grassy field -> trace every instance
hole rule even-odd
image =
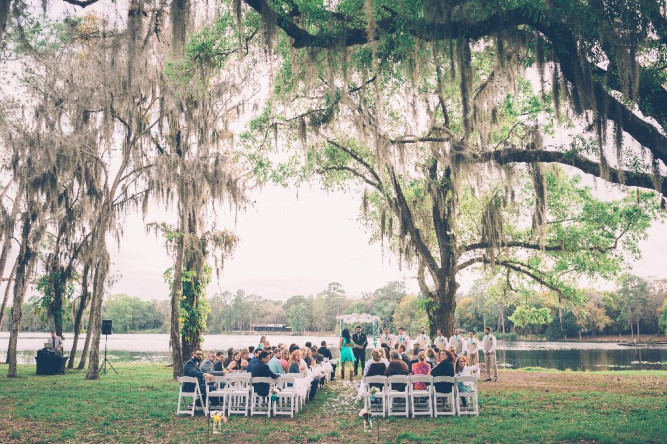
[[[565,372],[532,369],[501,372],[500,382],[480,384],[480,417],[397,419],[380,420],[379,442],[386,443],[496,442],[667,442],[667,371]],[[0,377],[0,442],[129,442],[206,442],[208,422],[205,417],[175,417],[178,386],[170,378],[171,370],[160,365],[117,364],[118,374],[104,375],[100,381],[84,381],[82,372],[74,372],[61,376],[34,376],[34,366],[20,366],[20,377],[11,379]],[[377,429],[367,435],[358,414],[362,404],[354,399],[358,382],[335,381],[326,388],[295,418],[230,417],[225,436],[211,435],[211,441],[228,443],[339,442],[377,442]],[[0,372],[6,372],[6,366],[0,366]]]

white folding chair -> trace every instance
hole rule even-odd
[[[202,397],[198,378],[183,376],[177,378],[179,385],[179,393],[177,410],[176,414],[189,414],[194,417],[195,410],[202,410],[206,413],[206,407],[204,404]],[[194,384],[194,391],[184,391],[184,384]],[[189,399],[191,403],[189,409],[186,405],[184,409],[183,402],[185,399],[186,403]],[[197,401],[199,402],[199,406],[197,406]]]
[[[386,378],[386,396],[388,411],[388,416],[402,416],[409,417],[409,376],[395,375]],[[395,386],[398,384],[406,385],[404,391],[399,391]]]
[[[413,418],[420,415],[433,417],[432,386],[432,377],[428,375],[410,375],[409,394],[412,416]],[[425,384],[425,389],[415,389],[415,383]]]
[[[272,378],[266,377],[251,377],[250,412],[251,417],[256,414],[270,416],[272,403],[271,398],[271,391],[276,381]],[[269,391],[267,396],[258,395],[255,391],[255,385],[259,383],[268,384],[269,386]]]
[[[455,378],[457,383],[461,382],[470,388],[470,391],[462,391],[456,390],[456,407],[458,415],[472,415],[479,416],[478,403],[477,378],[474,376],[461,376]],[[465,399],[466,406],[463,406],[463,401]]]
[[[207,402],[206,403],[206,411],[209,411],[211,408],[211,397],[218,398],[220,405],[214,406],[216,410],[222,411],[224,413],[226,409],[227,391],[226,386],[228,379],[226,376],[214,376],[206,385]]]
[[[454,377],[444,376],[433,377],[433,399],[434,415],[435,417],[447,415],[448,416],[453,416],[456,414],[455,403],[455,394],[456,386]],[[443,393],[437,392],[436,383],[452,383],[452,391],[449,393]]]
[[[386,416],[387,405],[386,388],[386,377],[382,376],[371,376],[369,377],[365,377],[362,382],[365,388],[364,393],[364,408],[370,412],[376,415]],[[371,391],[373,388],[370,384],[381,384],[382,388],[374,387],[377,389],[374,395],[374,401],[371,400],[372,395]]]
[[[227,384],[226,388],[227,394],[227,404],[228,414],[242,414],[248,417],[248,412],[250,401],[250,381],[251,377],[249,373],[238,373],[238,374],[227,375]]]
[[[292,418],[298,410],[298,402],[296,390],[294,386],[296,378],[294,375],[284,375],[275,381],[275,385],[281,390],[276,394],[276,398],[273,404],[273,416],[284,415],[288,415]]]

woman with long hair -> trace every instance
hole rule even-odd
[[[302,371],[301,358],[301,353],[298,349],[293,351],[287,364],[288,369],[288,373],[299,373]],[[304,365],[305,367],[305,362]]]
[[[344,329],[341,333],[341,337],[339,341],[340,356],[341,370],[341,379],[345,380],[345,366],[346,362],[350,362],[350,372],[349,377],[351,382],[353,378],[353,368],[352,364],[355,360],[352,349],[352,340],[348,329]]]

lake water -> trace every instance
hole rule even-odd
[[[509,368],[542,367],[547,368],[594,371],[599,370],[667,369],[667,345],[658,345],[627,347],[616,343],[566,342],[547,342],[499,341],[497,355],[499,366]],[[108,336],[108,358],[113,361],[123,361],[169,363],[169,338],[167,334],[115,334]],[[225,350],[230,347],[238,348],[257,344],[261,336],[231,335],[206,335],[203,349]],[[49,333],[23,333],[18,336],[19,363],[33,364],[36,351],[49,339]],[[324,339],[334,350],[339,342],[336,336],[305,336],[267,335],[269,342],[276,345],[280,343],[303,345],[307,340],[317,345]],[[9,332],[0,332],[0,362],[5,362]],[[71,334],[65,334],[65,349],[71,348]],[[102,337],[101,350],[104,350],[105,338]],[[80,343],[80,350],[83,346],[83,337]]]

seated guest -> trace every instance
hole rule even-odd
[[[483,364],[477,364],[468,366],[467,363],[468,361],[466,357],[461,355],[456,360],[455,368],[456,376],[475,376],[475,374],[479,369],[483,367]],[[457,382],[457,388],[459,392],[472,392],[473,383],[471,382]],[[466,405],[466,397],[462,397],[462,403],[465,408]]]
[[[379,376],[384,376],[389,363],[384,357],[384,352],[383,348],[378,348],[371,351],[371,359],[368,366],[364,371],[364,377]],[[379,383],[373,383],[369,386],[375,387],[382,390],[385,384]]]
[[[224,370],[217,371],[215,370],[216,360],[216,356],[214,351],[208,351],[206,359],[203,360],[199,366],[199,370],[205,373],[210,374],[214,376],[224,376],[225,374]],[[211,404],[215,406],[219,405],[220,401],[220,397],[211,397]],[[217,389],[216,383],[209,383],[209,390],[213,390]],[[205,392],[205,388],[202,384],[201,388],[203,393]],[[220,385],[224,387],[224,383]]]
[[[418,362],[418,355],[421,349],[419,344],[415,344],[415,345],[412,350],[412,356],[409,361],[408,363],[408,367],[411,372],[412,370],[412,365],[417,362]]]
[[[389,361],[385,357],[385,353],[384,348],[380,347],[371,351],[371,360],[369,360],[364,369],[362,374],[365,378],[365,376],[371,376],[384,375],[384,371],[389,364]],[[369,369],[373,364],[378,362],[384,364],[384,366],[381,373],[378,373],[380,367],[376,366],[376,374],[368,374]],[[377,354],[379,360],[374,359],[375,354]]]
[[[402,360],[400,354],[396,351],[391,351],[391,360],[388,367],[385,371],[385,376],[404,375],[409,375],[408,365]],[[397,383],[392,385],[393,389],[400,391],[405,391],[406,384]]]
[[[330,350],[328,349],[326,341],[321,341],[321,346],[318,350],[318,354],[319,352],[324,358],[329,360],[330,361],[334,360]],[[335,363],[331,362],[332,366],[331,380],[333,380],[335,376],[336,367]]]
[[[309,349],[312,347],[312,342],[308,341],[305,343],[305,347]]]
[[[266,336],[261,336],[259,343],[256,349],[257,350],[261,350],[267,348],[268,344],[268,342],[266,338]]]
[[[225,375],[223,371],[215,371],[216,356],[214,351],[209,351],[207,354],[205,359],[200,363],[199,368],[202,372],[211,374],[216,376],[220,376]]]
[[[398,350],[401,358],[406,364],[408,367],[409,369],[410,361],[406,353],[406,346],[402,344],[399,344]]]
[[[219,350],[216,354],[216,358],[214,368],[215,371],[223,371],[225,367],[223,364],[225,359],[225,353]]]
[[[290,357],[289,350],[286,348],[282,348],[281,351],[281,363],[283,367],[285,374],[288,370],[288,362]]]
[[[249,364],[247,360],[243,360],[242,358],[241,362],[241,366],[240,371],[243,372],[248,372],[248,364]]]
[[[429,365],[431,368],[435,366],[437,361],[436,356],[436,351],[437,349],[429,347],[426,351],[426,361]]]
[[[426,354],[424,351],[420,351],[417,356],[417,362],[411,365],[411,375],[429,375],[431,368],[428,363],[425,362],[426,358]],[[415,382],[413,388],[416,390],[427,390],[427,385],[423,382]]]
[[[275,379],[281,377],[270,370],[268,363],[271,357],[270,353],[262,350],[257,356],[258,362],[252,366],[251,376],[254,378],[259,377],[269,377]],[[253,383],[254,391],[260,396],[265,397],[269,395],[269,384],[265,383]]]
[[[391,347],[387,344],[381,344],[381,346],[385,353],[385,359],[388,361],[390,358]]]
[[[314,365],[314,361],[312,357],[312,353],[310,349],[306,347],[302,349],[302,357],[304,361],[305,361],[308,368],[310,368]]]
[[[255,359],[255,347],[253,346],[249,346],[248,349],[248,357],[249,363],[254,357]]]
[[[250,359],[247,364],[247,368],[246,371],[250,373],[252,373],[252,369],[254,366],[255,365],[260,362],[259,355],[259,353],[257,353],[257,355]]]
[[[276,347],[273,351],[273,356],[268,363],[269,367],[273,373],[280,374],[284,374],[285,372],[283,366],[281,362],[281,350]]]
[[[224,359],[222,364],[223,368],[227,368],[234,359],[234,350],[231,346],[227,351],[227,357]],[[240,363],[239,361],[239,365],[240,367]],[[240,353],[239,356],[240,358]]]
[[[232,359],[226,367],[225,365],[225,369],[229,371],[233,371],[237,372],[240,371],[241,367],[241,352],[236,351],[233,355]]]
[[[439,351],[439,363],[432,369],[430,373],[432,377],[441,376],[454,376],[454,367],[453,365],[455,357],[450,351],[444,349]],[[453,383],[440,382],[434,384],[435,391],[439,393],[450,393],[452,390]]]
[[[299,346],[293,343],[292,343],[289,348],[290,355],[291,354],[296,350],[299,350]]]
[[[302,371],[306,371],[307,369],[304,362],[301,361],[301,355],[299,349],[293,351],[288,362],[288,373],[299,373]]]
[[[51,335],[50,342],[53,349],[57,353],[62,353],[63,349],[63,341],[61,337],[57,335],[55,331],[51,331],[50,333]]]
[[[310,349],[312,358],[313,358],[317,365],[324,361],[324,357],[322,354],[318,353],[318,351],[317,347],[313,346]]]
[[[205,379],[211,379],[213,375],[204,372],[199,369],[200,364],[203,358],[203,352],[199,347],[194,349],[191,359],[185,362],[183,370],[183,376],[191,377],[195,377],[199,379],[199,385],[204,405],[206,402]],[[183,391],[188,392],[194,391],[195,387],[195,383],[183,383]],[[196,405],[202,407],[199,399],[197,398]]]
[[[250,354],[250,352],[248,348],[245,348],[241,350],[241,354],[239,362],[239,366],[240,368],[241,361],[246,360],[244,361],[248,361],[251,359]]]

